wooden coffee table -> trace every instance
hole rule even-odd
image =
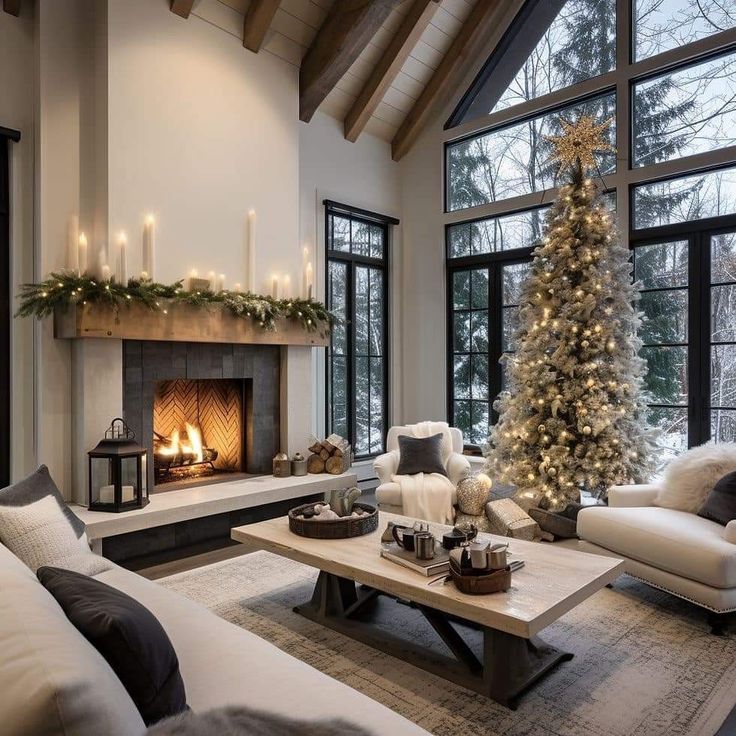
[[[290,532],[286,516],[232,529],[232,539],[317,568],[320,572],[311,601],[294,609],[303,616],[485,695],[508,707],[515,707],[517,698],[559,662],[571,659],[573,655],[550,646],[537,635],[540,631],[624,573],[624,560],[578,552],[548,544],[509,539],[512,559],[524,559],[525,567],[514,573],[510,591],[477,597],[461,593],[451,584],[428,584],[430,579],[380,557],[381,534],[389,521],[410,525],[414,520],[381,512],[378,531],[362,537],[342,540],[318,540],[303,538]],[[395,605],[408,605],[420,612],[453,656],[407,639],[385,621],[397,620]],[[429,525],[438,538],[450,527]]]

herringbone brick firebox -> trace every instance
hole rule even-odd
[[[279,448],[280,351],[276,346],[213,344],[146,341],[125,341],[123,347],[123,407],[126,421],[149,451],[149,487],[157,491],[175,489],[194,481],[199,485],[233,477],[233,473],[263,474],[271,470],[271,460]]]

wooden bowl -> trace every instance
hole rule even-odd
[[[506,568],[488,573],[476,574],[460,574],[453,565],[450,565],[450,573],[453,581],[458,590],[464,593],[474,595],[488,594],[507,591],[511,586],[511,580],[512,574],[510,569]]]

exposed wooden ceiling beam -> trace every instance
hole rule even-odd
[[[14,16],[19,16],[21,7],[21,0],[3,0],[3,10],[8,13]]]
[[[403,0],[338,0],[323,23],[303,60],[300,71],[300,119],[308,123],[321,103],[360,54],[391,12]]]
[[[170,6],[171,12],[185,19],[188,19],[192,10],[194,4],[194,0],[171,0]]]
[[[508,24],[513,17],[512,12],[518,3],[514,0],[478,0],[468,16],[457,36],[397,132],[392,142],[392,158],[397,161],[408,152],[426,123],[437,101],[443,97],[457,80],[458,74],[467,71],[468,58],[472,61],[474,56],[488,40],[489,35],[498,35],[499,39]]]
[[[271,24],[273,18],[280,4],[280,0],[251,0],[244,23],[244,38],[243,43],[246,48],[256,53],[260,50],[267,32]]]
[[[344,124],[344,135],[347,140],[355,142],[402,67],[435,13],[440,0],[415,0],[397,32],[381,57],[347,115]]]

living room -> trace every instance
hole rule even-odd
[[[736,253],[736,8],[719,0],[280,0],[4,0],[0,16],[0,328],[0,628],[0,734],[24,734],[436,734],[736,735]]]

